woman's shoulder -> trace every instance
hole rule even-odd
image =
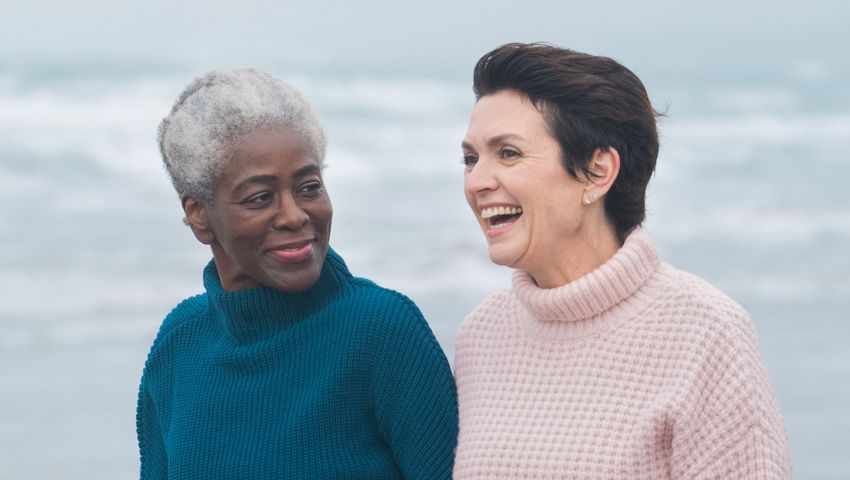
[[[511,309],[514,305],[518,305],[518,301],[512,288],[504,288],[504,289],[493,292],[486,296],[469,314],[466,318],[474,317],[489,316],[494,314],[501,313]]]
[[[459,336],[468,335],[468,332],[496,328],[516,314],[516,309],[520,305],[512,288],[506,288],[501,290],[494,292],[485,297],[464,319],[460,328]]]
[[[397,348],[403,344],[411,348],[425,348],[436,351],[442,356],[442,351],[430,325],[412,299],[397,291],[381,286],[370,280],[354,277],[346,300],[338,306],[359,333],[355,338],[370,345],[370,348]]]
[[[352,277],[350,282],[353,292],[359,296],[371,299],[373,305],[379,305],[383,304],[394,305],[401,305],[416,308],[414,302],[408,297],[402,293],[396,290],[382,286],[369,279],[358,277]]]
[[[207,293],[201,293],[187,298],[182,301],[169,312],[165,317],[154,340],[153,349],[168,339],[173,333],[200,316],[208,310]]]
[[[678,302],[682,302],[686,305],[693,305],[697,307],[705,308],[709,311],[728,312],[747,315],[745,311],[735,300],[708,281],[692,273],[677,268],[663,262],[658,269],[658,274],[667,277],[669,284],[673,287],[669,290]]]
[[[371,280],[359,277],[352,277],[348,291],[343,300],[344,308],[348,311],[357,312],[359,317],[364,317],[373,322],[390,322],[395,325],[401,322],[425,323],[424,317],[415,302],[403,293],[380,285]]]
[[[168,360],[163,361],[163,354],[168,358],[168,352],[173,352],[174,339],[179,337],[178,333],[206,313],[208,304],[206,294],[199,294],[183,300],[166,315],[160,327],[150,348],[145,364],[145,370],[143,381],[149,381],[163,365],[168,364]]]
[[[656,309],[671,321],[682,322],[691,329],[698,329],[702,335],[721,337],[728,339],[735,338],[749,342],[755,342],[755,334],[750,315],[740,304],[709,282],[693,274],[662,263],[657,273],[665,278],[668,285],[663,296],[649,309]]]
[[[344,286],[342,295],[337,296],[333,302],[333,308],[344,313],[348,316],[361,319],[365,317],[374,320],[390,319],[396,322],[400,319],[415,320],[424,320],[420,310],[412,300],[405,295],[395,290],[384,287],[369,279],[352,275],[342,257],[335,250],[330,249],[326,260],[339,271],[345,273],[341,276]]]

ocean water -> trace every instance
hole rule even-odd
[[[0,68],[0,330],[0,479],[39,478],[94,479],[134,478],[138,467],[134,419],[137,387],[146,353],[162,318],[179,300],[201,290],[201,269],[211,256],[181,223],[182,211],[159,162],[154,129],[184,85],[197,73],[174,68],[49,70]],[[644,77],[655,105],[668,112],[661,124],[662,152],[649,190],[647,227],[664,260],[713,282],[751,311],[789,434],[797,479],[847,479],[850,441],[850,210],[850,82],[813,70],[760,75],[722,72],[711,78],[668,78],[659,70]],[[335,211],[331,245],[345,257],[353,272],[410,295],[424,312],[451,360],[455,334],[464,316],[486,295],[509,284],[510,271],[490,264],[483,239],[464,201],[459,147],[473,100],[467,78],[292,71],[278,70],[277,74],[299,87],[313,104],[329,134],[327,182]]]

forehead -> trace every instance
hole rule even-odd
[[[486,141],[488,137],[496,135],[512,134],[524,136],[538,135],[546,132],[545,123],[542,113],[538,110],[527,96],[515,91],[508,90],[481,97],[476,104],[471,113],[465,141],[472,143]]]
[[[290,176],[297,171],[303,171],[305,167],[312,165],[318,170],[320,166],[304,136],[288,126],[256,129],[242,136],[233,147],[221,173],[220,179],[226,183],[228,180],[235,181],[260,173],[285,177]]]
[[[287,158],[299,156],[312,156],[308,143],[304,136],[289,126],[274,126],[276,127],[257,128],[242,136],[237,140],[231,151],[230,159],[238,161],[277,158]]]

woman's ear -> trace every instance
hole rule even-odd
[[[601,198],[608,192],[619,174],[620,168],[620,158],[619,153],[613,146],[606,149],[596,149],[588,165],[588,169],[592,175],[588,176],[585,183],[584,204],[588,205]]]
[[[186,195],[181,200],[185,215],[184,221],[190,228],[199,242],[210,246],[215,240],[214,232],[209,222],[207,208],[205,203],[193,197]]]

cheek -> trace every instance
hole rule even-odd
[[[570,195],[562,194],[560,195],[540,195],[535,197],[533,208],[529,209],[527,221],[534,243],[549,243],[556,242],[565,235],[570,234],[578,227],[581,222],[580,212],[571,205],[577,201]]]
[[[466,187],[466,180],[464,183],[464,193],[467,203],[471,210],[475,213],[475,200],[473,195]]]
[[[581,212],[577,209],[571,208],[562,201],[560,205],[556,207],[552,207],[550,215],[548,219],[548,226],[549,236],[555,239],[561,239],[569,237],[576,234],[580,229],[582,225],[582,217]]]
[[[267,220],[259,215],[251,216],[233,216],[225,227],[225,240],[233,246],[242,248],[251,247],[262,243],[266,232]]]
[[[318,202],[312,205],[308,212],[313,221],[318,227],[325,231],[329,230],[332,222],[333,210],[331,202],[329,200]]]

